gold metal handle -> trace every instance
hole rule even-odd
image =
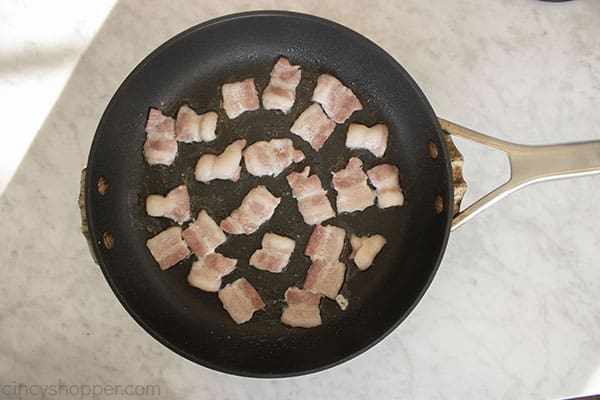
[[[454,144],[450,133],[444,131],[444,138],[449,152],[451,163],[453,178],[453,195],[454,193],[453,215],[457,215],[460,210],[460,206],[467,189],[467,184],[463,177],[463,170],[464,158],[460,152]]]
[[[516,144],[491,137],[439,118],[440,123],[443,131],[456,136],[462,137],[505,152],[508,156],[511,176],[509,180],[464,209],[455,214],[452,225],[451,230],[455,230],[469,220],[498,201],[519,189],[536,182],[590,175],[600,173],[600,141],[595,141],[549,145],[535,146]]]

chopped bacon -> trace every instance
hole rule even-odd
[[[150,195],[146,198],[146,211],[149,216],[158,217],[164,217],[169,218],[181,224],[190,219],[190,201],[188,191],[186,185],[181,185],[171,190],[166,196],[156,194]]]
[[[348,128],[345,145],[351,149],[366,149],[379,158],[383,156],[387,148],[388,132],[388,127],[383,124],[378,124],[371,127],[353,123]]]
[[[346,267],[344,263],[338,261],[333,263],[318,259],[313,262],[308,271],[304,283],[304,288],[323,295],[331,299],[335,299],[338,294],[340,289],[344,282]]]
[[[220,155],[206,154],[201,156],[198,161],[195,168],[195,176],[196,180],[206,183],[216,179],[229,180],[236,182],[240,179],[241,169],[240,163],[242,155],[242,150],[246,144],[246,139],[239,139],[228,145]]]
[[[254,78],[249,78],[243,81],[223,84],[221,89],[223,98],[222,105],[227,115],[230,119],[234,119],[246,111],[250,111],[257,110],[260,106],[257,92],[254,81]]]
[[[245,278],[241,278],[230,284],[227,285],[218,292],[218,296],[226,310],[237,324],[245,323],[251,319],[255,311],[261,310],[265,308],[265,304],[256,290]]]
[[[344,123],[354,111],[362,110],[362,105],[352,91],[341,83],[338,79],[331,75],[327,74],[323,74],[318,77],[316,86],[313,93],[312,100],[322,105],[328,117],[338,123]]]
[[[234,270],[237,263],[236,259],[226,257],[218,253],[212,253],[198,259],[199,260],[193,263],[187,278],[189,284],[193,286],[208,292],[216,292],[220,289],[222,281],[222,277],[229,274]]]
[[[359,158],[351,157],[345,169],[333,173],[333,177],[332,181],[334,188],[338,193],[336,203],[338,213],[360,211],[375,204],[375,196],[373,192],[369,187],[367,183],[367,176],[362,168],[362,162]]]
[[[146,123],[145,130],[147,135],[143,148],[144,156],[148,164],[153,165],[159,164],[166,165],[171,165],[175,159],[177,154],[177,142],[175,138],[175,121],[170,117],[163,115],[159,109],[150,108],[148,119]]]
[[[255,251],[252,255],[249,261],[249,264],[259,269],[279,274],[288,263],[295,246],[295,241],[287,237],[271,233],[267,233],[263,236],[262,243],[262,248]]]
[[[314,150],[319,151],[332,133],[335,128],[336,124],[328,118],[318,104],[313,104],[303,111],[295,121],[290,129],[292,133],[297,135],[309,143]]]
[[[376,189],[378,207],[382,209],[395,206],[402,206],[404,202],[404,196],[400,187],[399,180],[399,171],[396,166],[389,164],[382,164],[374,167],[367,171],[370,181]]]
[[[319,224],[324,221],[335,216],[335,213],[326,195],[327,191],[323,189],[320,179],[316,174],[309,177],[310,167],[307,166],[301,173],[295,171],[287,175],[287,180],[292,190],[292,196],[298,200],[298,208],[306,223],[310,225]]]
[[[378,234],[367,237],[360,237],[353,234],[350,240],[352,251],[349,257],[350,260],[354,260],[354,262],[360,270],[366,270],[372,265],[375,258],[386,243],[388,242],[383,236]]]
[[[335,298],[335,300],[338,305],[342,311],[345,311],[347,308],[349,304],[349,303],[348,299],[341,294],[338,294]]]
[[[270,80],[262,95],[262,102],[265,109],[270,110],[276,109],[281,111],[285,114],[289,113],[295,101],[295,94],[296,88],[301,79],[301,75],[300,66],[296,65],[291,65],[288,59],[284,57],[280,57],[270,73]]]
[[[199,258],[203,257],[213,252],[219,246],[226,241],[226,237],[221,229],[205,210],[201,210],[196,220],[188,225],[188,227],[183,231],[182,235],[187,244],[194,254]]]
[[[175,124],[176,136],[176,140],[187,143],[196,142],[208,142],[213,140],[217,137],[215,133],[216,129],[218,114],[212,111],[199,115],[191,108],[187,104],[180,105]]]
[[[242,201],[240,207],[232,211],[230,215],[221,222],[220,226],[226,233],[233,234],[249,234],[253,233],[265,222],[272,216],[281,199],[272,195],[264,185],[259,185],[249,191]]]
[[[281,316],[282,323],[292,327],[313,328],[322,324],[319,306],[321,297],[319,294],[294,287],[289,287],[285,293],[285,298],[287,305]]]
[[[190,251],[181,236],[181,227],[170,227],[151,238],[147,240],[146,245],[153,257],[159,264],[161,270],[165,270],[173,266],[187,257],[190,253]]]
[[[339,227],[329,225],[329,226],[316,225],[311,234],[307,243],[304,254],[310,257],[312,261],[323,260],[329,263],[337,262],[340,256],[344,246],[345,234],[345,230]]]
[[[305,159],[304,152],[294,149],[292,139],[285,139],[273,139],[269,141],[258,141],[247,147],[243,152],[244,160],[247,171],[254,176],[266,176],[264,175],[276,176],[293,163],[297,163]]]

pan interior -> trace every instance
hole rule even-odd
[[[124,82],[111,101],[97,129],[88,164],[87,211],[94,249],[107,279],[124,306],[144,328],[164,344],[193,361],[218,370],[247,376],[288,376],[314,371],[339,363],[370,347],[400,323],[420,298],[436,270],[448,236],[450,216],[446,206],[441,214],[435,213],[434,198],[439,195],[450,205],[449,161],[434,114],[421,92],[401,66],[373,43],[350,30],[324,20],[299,14],[265,12],[233,16],[199,25],[170,40],[141,63]],[[342,312],[333,300],[321,300],[322,326],[312,329],[288,328],[279,322],[286,287],[301,286],[311,261],[302,254],[312,228],[304,224],[284,176],[292,170],[300,171],[307,165],[318,174],[334,206],[335,193],[331,186],[331,172],[343,168],[351,155],[360,157],[366,170],[382,162],[399,166],[406,205],[383,210],[373,207],[358,213],[342,215],[326,222],[360,235],[383,234],[388,240],[372,268],[361,273],[347,258],[350,251],[348,240],[342,257],[347,266],[347,277],[341,293],[350,300],[348,309]],[[219,222],[238,206],[249,189],[261,183],[282,200],[272,219],[251,236],[231,236],[217,251],[239,260],[236,271],[224,278],[224,284],[244,276],[257,288],[267,305],[266,312],[257,312],[250,322],[237,327],[223,309],[216,295],[190,287],[185,280],[194,256],[161,273],[145,246],[146,240],[172,224],[164,219],[147,217],[144,206],[147,194],[164,192],[185,183],[190,191],[193,216],[204,208]],[[244,137],[249,142],[287,136],[307,157],[277,177],[256,178],[243,171],[240,182],[219,181],[203,184],[194,180],[194,166],[201,153],[220,153],[233,140]],[[209,143],[179,144],[177,159],[171,167],[148,166],[143,159],[144,127],[149,107],[156,107],[172,117],[184,101],[198,112],[218,111],[217,139]],[[309,103],[318,74],[332,73],[353,90],[365,107],[336,129],[319,154],[288,129]],[[266,87],[273,64],[281,54],[303,68],[295,105],[289,114],[259,109],[229,121],[220,107],[220,84],[255,77],[259,93]],[[267,231],[295,238],[296,248],[285,273],[273,274],[248,266],[248,259]],[[365,124],[386,123],[390,131],[388,150],[381,160],[365,151],[349,151],[344,145],[346,128],[351,121]],[[106,194],[98,194],[96,181],[103,176],[109,184]],[[105,231],[114,237],[114,246],[109,251],[101,243]],[[430,139],[442,150],[434,160],[427,151]]]

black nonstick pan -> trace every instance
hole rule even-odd
[[[109,284],[125,308],[144,329],[170,349],[199,364],[228,373],[258,377],[280,377],[309,373],[337,365],[370,348],[400,324],[422,297],[437,270],[451,230],[499,198],[531,181],[589,173],[600,169],[600,144],[594,143],[533,147],[501,142],[437,118],[422,92],[404,69],[393,58],[368,39],[338,24],[308,15],[284,12],[257,12],[232,15],[200,24],[169,40],[140,63],[116,92],[100,121],[91,148],[82,189],[82,215],[92,251]],[[324,299],[321,304],[322,326],[312,329],[288,328],[279,322],[286,287],[301,286],[311,261],[302,254],[312,228],[304,223],[285,179],[286,173],[310,165],[329,189],[332,171],[343,169],[351,154],[362,158],[366,169],[383,162],[398,165],[406,201],[403,206],[380,210],[373,206],[362,212],[339,216],[326,222],[361,235],[379,233],[389,239],[372,268],[361,273],[347,258],[350,250],[347,242],[342,256],[349,268],[341,293],[350,301],[345,312],[334,302]],[[230,236],[219,252],[238,259],[238,268],[224,279],[224,284],[243,276],[255,286],[268,306],[249,322],[238,326],[231,320],[215,294],[189,287],[186,277],[195,256],[190,257],[167,271],[161,271],[146,248],[145,241],[173,223],[145,215],[144,198],[185,183],[190,191],[193,216],[205,208],[219,222],[238,206],[248,189],[260,183],[283,200],[272,219],[251,236]],[[241,136],[251,142],[276,137],[289,137],[308,157],[276,178],[255,178],[244,171],[239,182],[216,181],[206,185],[194,180],[194,166],[201,153],[221,153],[227,144]],[[172,167],[150,166],[143,161],[144,126],[150,106],[173,116],[184,101],[200,112],[211,110],[219,112],[217,139],[211,143],[179,144],[179,154]],[[444,130],[499,148],[509,153],[513,173],[510,181],[457,215],[452,208],[465,187],[453,183],[461,177],[457,164],[454,169]],[[289,115],[261,109],[229,121],[220,107],[220,84],[255,77],[259,93],[266,87],[273,64],[281,54],[303,68],[295,105]],[[318,74],[332,73],[353,90],[365,107],[337,128],[318,154],[289,130],[293,121],[309,104]],[[295,237],[297,246],[285,273],[275,275],[248,266],[248,259],[267,231]],[[386,123],[390,131],[388,150],[381,161],[365,151],[351,151],[344,146],[346,128],[351,121],[365,124]],[[327,194],[335,205],[335,193],[331,188]]]

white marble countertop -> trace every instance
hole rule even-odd
[[[89,255],[81,233],[77,201],[79,178],[97,123],[109,99],[130,70],[155,47],[187,27],[219,15],[253,9],[296,9],[332,19],[365,34],[397,58],[419,83],[440,116],[500,138],[530,144],[600,139],[600,1],[578,0],[566,3],[509,0],[496,2],[423,0],[346,2],[244,1],[213,2],[172,0],[168,2],[118,1],[101,25],[97,14],[75,9],[63,24],[97,21],[100,30],[72,27],[72,43],[77,43],[72,73],[50,88],[57,99],[45,115],[30,111],[41,124],[26,154],[9,166],[17,171],[0,196],[0,389],[22,385],[160,385],[161,398],[198,399],[244,399],[320,398],[337,399],[412,398],[549,399],[600,393],[600,175],[535,185],[513,195],[453,233],[439,272],[428,292],[409,318],[382,342],[364,354],[334,369],[303,377],[273,380],[239,378],[207,370],[174,354],[145,333],[122,308]],[[507,165],[478,146],[460,142],[466,159],[465,176],[471,187],[467,201],[471,201],[507,177]],[[28,65],[43,61],[49,47],[31,38],[36,50],[31,58],[15,58],[3,47],[1,75],[10,73],[13,88],[22,84],[19,99],[35,98],[37,89],[26,74]],[[5,148],[19,132],[19,125],[0,134],[0,147]],[[34,13],[33,9],[0,11],[0,25],[15,12]],[[12,39],[19,41],[21,25],[13,23]]]

